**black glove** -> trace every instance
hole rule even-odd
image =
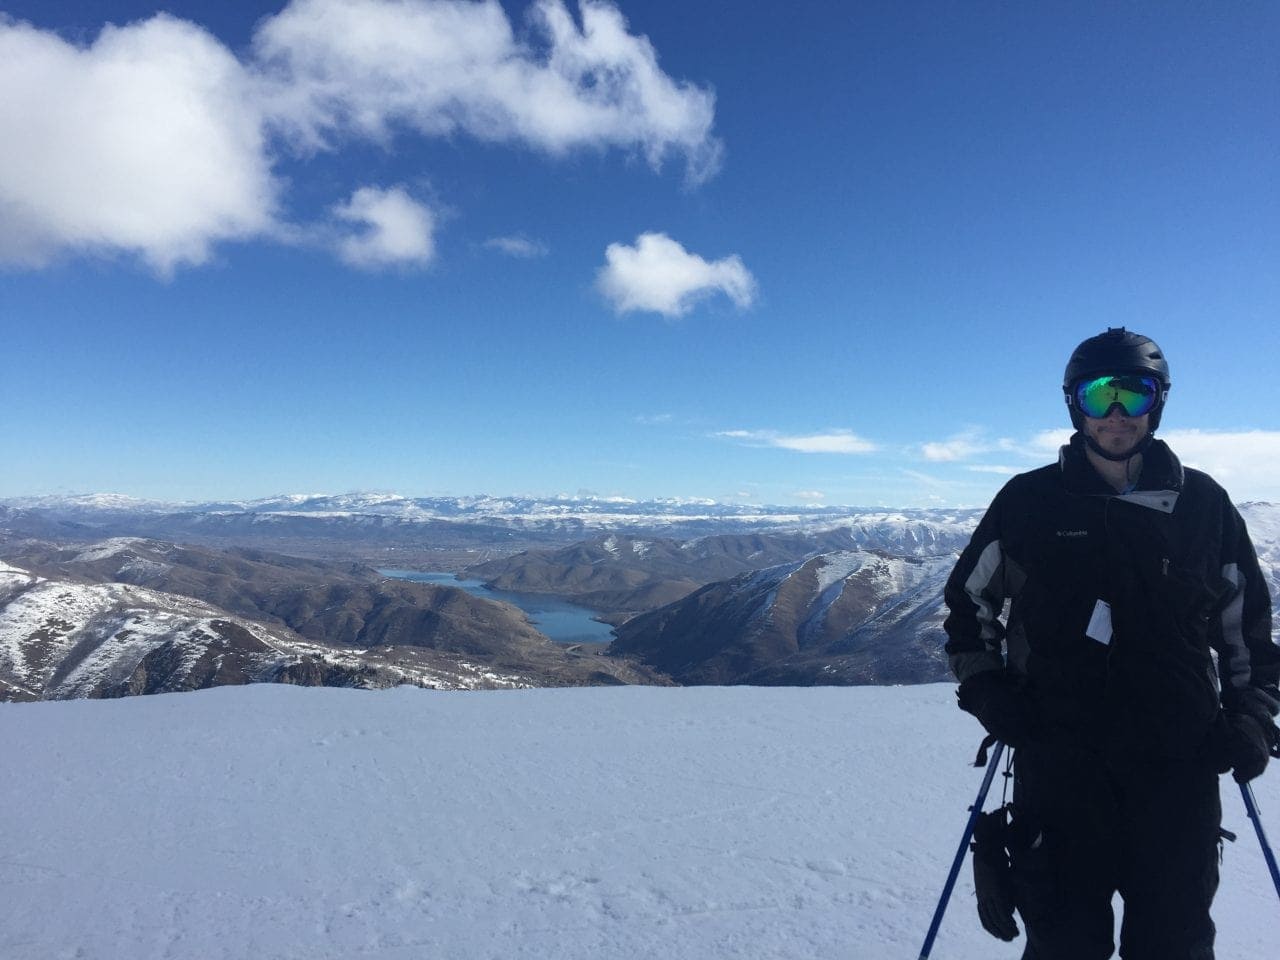
[[[1280,739],[1280,732],[1273,721],[1250,714],[1233,714],[1226,717],[1227,728],[1224,743],[1225,750],[1224,763],[1229,761],[1233,777],[1237,783],[1245,784],[1262,774]]]
[[[980,815],[975,824],[972,843],[974,880],[979,918],[984,929],[993,936],[1005,942],[1013,941],[1020,933],[1014,918],[1015,898],[1012,870],[1006,844],[1006,807],[1002,808]]]
[[[960,684],[957,695],[960,707],[978,718],[987,731],[1012,748],[1023,747],[1038,738],[1038,720],[1030,702],[1011,676],[1000,670],[987,670],[972,675]]]

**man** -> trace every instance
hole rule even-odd
[[[959,704],[1016,752],[1010,847],[1016,904],[1028,932],[1024,960],[1105,960],[1113,951],[1112,895],[1118,890],[1125,901],[1119,953],[1126,960],[1212,960],[1215,929],[1208,912],[1216,889],[1220,817],[1217,775],[1230,769],[1242,784],[1260,774],[1280,738],[1273,718],[1280,710],[1280,650],[1271,639],[1271,600],[1245,525],[1222,488],[1203,472],[1184,468],[1166,444],[1154,438],[1171,385],[1167,360],[1153,340],[1119,327],[1086,340],[1072,353],[1062,384],[1075,432],[1056,464],[1014,477],[997,495],[958,562],[946,588],[948,655],[959,682]],[[1011,913],[993,932],[1008,939],[1015,933]]]

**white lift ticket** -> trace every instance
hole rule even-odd
[[[1085,632],[1087,636],[1104,645],[1109,645],[1112,638],[1112,629],[1111,608],[1107,602],[1098,599]]]

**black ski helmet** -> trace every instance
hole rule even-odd
[[[1157,430],[1171,383],[1168,363],[1159,346],[1149,337],[1120,328],[1109,328],[1103,333],[1085,340],[1075,348],[1066,367],[1062,388],[1073,426],[1078,430],[1082,429],[1085,416],[1074,403],[1074,389],[1081,380],[1109,374],[1136,373],[1155,377],[1162,385],[1161,394],[1149,415],[1149,436]]]

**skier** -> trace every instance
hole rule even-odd
[[[1006,833],[1012,872],[1011,892],[1028,934],[1023,960],[1105,960],[1114,952],[1112,898],[1118,890],[1124,902],[1119,955],[1126,960],[1212,960],[1215,930],[1209,911],[1217,887],[1220,819],[1218,774],[1230,770],[1240,784],[1259,776],[1280,740],[1274,717],[1280,710],[1280,650],[1271,639],[1271,600],[1243,521],[1222,488],[1203,472],[1183,467],[1166,444],[1155,437],[1171,384],[1166,357],[1151,339],[1120,327],[1083,341],[1070,356],[1062,386],[1075,432],[1055,463],[1015,477],[997,494],[946,584],[946,633],[960,706],[1016,751],[1012,821]],[[1017,935],[1012,911],[997,882],[978,892],[983,926],[1004,940]]]

